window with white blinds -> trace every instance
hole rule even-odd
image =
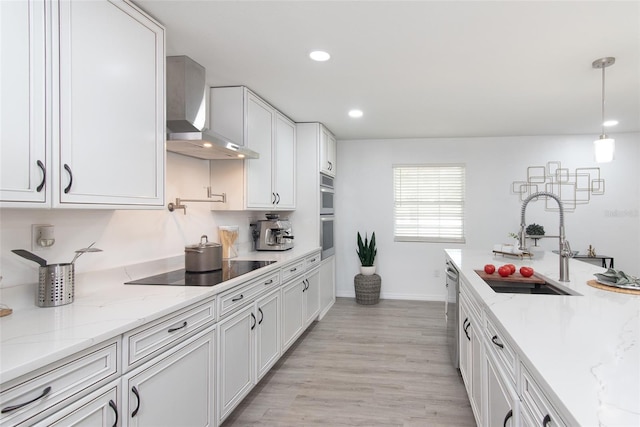
[[[429,164],[427,165],[393,165],[394,193],[394,240],[403,241],[450,242],[465,243],[464,224],[465,173],[465,166],[460,164]]]

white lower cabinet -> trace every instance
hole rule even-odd
[[[316,318],[320,310],[319,289],[319,268],[315,268],[304,275],[296,278],[283,286],[282,291],[282,352],[284,353]]]
[[[463,296],[460,299],[460,331],[459,335],[460,345],[460,369],[470,401],[475,418],[478,425],[482,425],[482,373],[483,353],[482,342],[479,340],[482,335],[479,329],[481,324],[472,313],[467,300]]]
[[[519,399],[514,386],[508,382],[505,381],[506,375],[500,372],[499,364],[495,361],[493,356],[490,351],[486,351],[484,359],[485,360],[486,382],[486,393],[485,412],[486,418],[485,425],[490,426],[520,426],[518,421],[519,413],[518,407],[519,403]]]
[[[35,424],[35,427],[55,426],[60,427],[115,427],[120,425],[120,412],[121,401],[120,380],[117,380],[72,404],[67,406],[53,415]]]
[[[335,280],[335,256],[332,256],[327,259],[323,260],[319,272],[319,294],[320,306],[319,319],[322,319],[336,301]]]
[[[132,426],[150,426],[154,427],[167,426],[215,426],[214,396],[215,390],[215,326],[209,326],[203,331],[181,343],[122,377],[123,393],[122,417],[123,425]]]
[[[278,360],[280,355],[280,290],[278,287],[219,323],[218,392],[218,422],[222,422],[251,390],[254,386]]]
[[[281,298],[280,289],[277,289],[257,300],[256,305],[258,316],[256,331],[257,371],[257,377],[256,382],[260,380],[278,360],[281,354],[281,329],[280,324]]]

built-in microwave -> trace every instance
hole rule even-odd
[[[334,189],[334,178],[320,173],[320,215],[334,215],[334,198],[335,194]]]
[[[334,239],[334,217],[331,215],[321,215],[320,218],[320,241],[322,250],[321,251],[321,259],[324,259],[335,254]]]

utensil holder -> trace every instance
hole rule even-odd
[[[37,300],[38,307],[54,307],[72,303],[74,299],[74,287],[75,281],[74,264],[70,263],[52,264],[39,268],[39,288]]]

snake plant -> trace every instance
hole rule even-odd
[[[375,240],[375,232],[372,233],[372,235],[370,242],[366,234],[365,235],[364,243],[359,232],[357,234],[357,243],[358,247],[357,252],[362,266],[373,266],[375,258],[377,252]]]

